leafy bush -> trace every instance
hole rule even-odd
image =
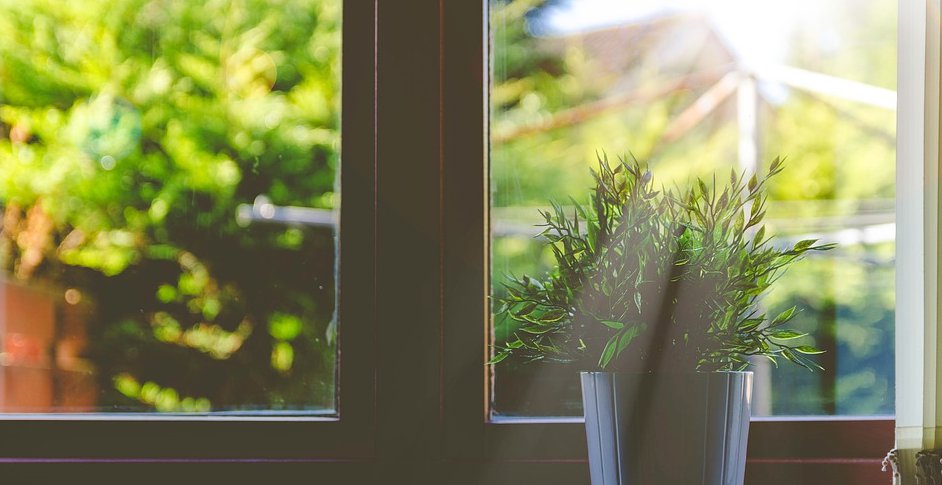
[[[340,4],[337,0],[209,0],[204,2],[143,0],[62,2],[50,0],[0,0],[0,201],[5,217],[0,238],[0,264],[17,277],[75,287],[97,303],[92,353],[105,387],[114,389],[101,404],[139,409],[157,402],[136,383],[153,383],[148,389],[176,389],[161,410],[181,409],[186,395],[215,407],[332,407],[335,349],[331,338],[334,297],[334,238],[332,229],[257,225],[242,227],[236,221],[236,207],[264,193],[273,203],[334,209],[339,137]]]

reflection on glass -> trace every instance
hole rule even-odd
[[[491,130],[490,147],[492,292],[499,297],[505,274],[543,274],[552,264],[551,252],[534,235],[539,233],[537,209],[570,196],[583,197],[592,183],[589,170],[602,150],[612,157],[628,155],[650,164],[658,179],[667,186],[728,173],[731,167],[748,172],[760,170],[776,156],[787,157],[787,168],[770,187],[768,229],[787,242],[811,236],[840,244],[840,249],[812,257],[791,269],[762,304],[770,314],[796,304],[803,309],[794,326],[809,332],[808,343],[828,350],[819,361],[828,370],[815,373],[757,362],[754,415],[893,414],[893,362],[896,24],[896,3],[888,0],[766,3],[737,1],[491,0]],[[492,407],[494,416],[580,416],[579,381],[574,369],[504,363],[494,369]],[[498,344],[514,332],[513,322],[497,317],[493,323],[494,338]]]
[[[87,412],[334,411],[336,368],[335,263],[339,121],[340,0],[212,0],[204,2],[148,0],[58,2],[43,0],[0,0],[0,412]]]

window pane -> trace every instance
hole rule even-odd
[[[141,0],[62,2],[43,0],[0,0],[0,266],[0,412],[110,412],[307,411],[330,414],[335,410],[336,338],[336,217],[340,199],[338,191],[341,0],[212,0],[206,2]]]
[[[757,361],[753,415],[868,415],[893,413],[893,361],[896,29],[896,2],[885,0],[767,3],[724,1],[623,2],[612,0],[491,0],[491,84],[490,145],[492,296],[503,297],[506,274],[544,276],[555,260],[545,241],[539,238],[540,209],[548,208],[550,199],[567,205],[570,196],[585,200],[593,183],[590,172],[601,152],[613,160],[627,155],[649,164],[658,185],[683,187],[698,178],[726,180],[731,168],[749,173],[765,171],[776,156],[786,157],[786,169],[770,183],[766,230],[784,244],[811,237],[839,243],[839,249],[809,257],[789,270],[760,305],[762,311],[774,315],[796,304],[801,310],[793,326],[810,334],[801,342],[827,350],[816,359],[826,369],[821,372]],[[581,407],[577,369],[563,365],[531,365],[506,360],[494,368],[492,411],[493,416],[579,416]],[[505,343],[520,327],[501,314],[492,320],[495,344]]]

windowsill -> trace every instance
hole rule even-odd
[[[781,422],[785,421],[798,422],[820,422],[837,421],[841,422],[880,421],[890,421],[895,420],[895,415],[850,416],[845,415],[818,415],[814,416],[766,416],[752,417],[750,422]],[[487,424],[495,424],[499,425],[512,424],[543,424],[566,423],[584,423],[583,417],[554,417],[546,416],[524,417],[511,417],[499,416],[490,418]]]

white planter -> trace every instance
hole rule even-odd
[[[669,373],[641,374],[598,372],[583,372],[581,377],[592,485],[743,485],[752,391],[752,372],[728,372],[673,374]]]

